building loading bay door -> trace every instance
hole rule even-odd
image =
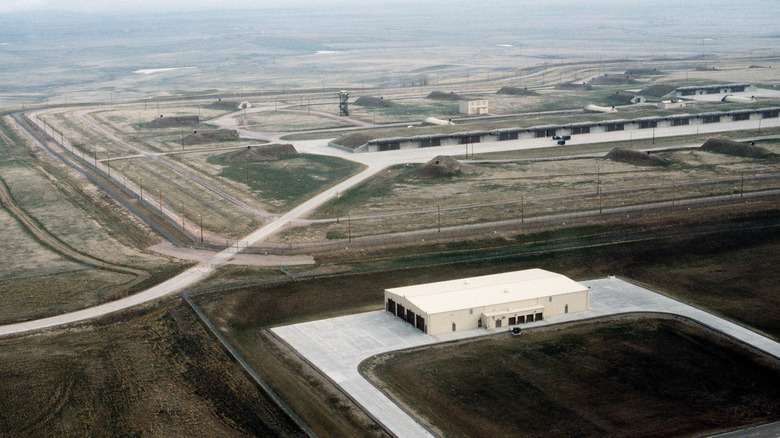
[[[424,332],[425,332],[425,320],[422,316],[418,315],[416,315],[416,328]]]

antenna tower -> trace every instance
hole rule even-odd
[[[339,99],[339,104],[340,116],[349,116],[348,103],[348,92],[344,91],[339,91],[338,95]]]

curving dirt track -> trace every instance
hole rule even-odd
[[[69,246],[50,233],[40,225],[21,208],[15,202],[4,181],[0,177],[0,202],[39,242],[60,254],[75,261],[101,269],[135,275],[135,279],[116,288],[112,292],[114,296],[121,296],[136,285],[149,278],[150,274],[145,271],[114,264],[100,260],[78,251]]]

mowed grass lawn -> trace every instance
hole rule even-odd
[[[564,329],[528,330],[520,337],[500,335],[467,342],[381,355],[364,367],[376,384],[400,398],[448,436],[523,436],[527,437],[616,436],[672,437],[709,432],[778,419],[780,415],[780,363],[756,356],[708,331],[679,321],[646,319],[634,322],[577,324]]]
[[[208,158],[208,163],[221,166],[219,176],[241,184],[247,184],[255,196],[259,198],[273,212],[282,212],[290,209],[325,189],[347,178],[363,168],[360,164],[334,157],[311,155],[298,155],[277,159],[245,162],[233,162],[229,159],[237,152],[229,152]]]

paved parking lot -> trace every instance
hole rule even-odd
[[[435,336],[425,334],[383,310],[274,328],[276,334],[337,383],[379,421],[399,437],[431,437],[431,433],[389,399],[358,373],[358,366],[363,360],[380,353],[452,340],[474,337],[491,333],[481,328],[461,331]],[[647,311],[672,313],[688,317],[765,351],[780,358],[780,343],[709,313],[617,278],[607,278],[580,282],[590,288],[590,310],[582,312],[551,317],[546,320],[522,325],[532,327],[622,313]]]

